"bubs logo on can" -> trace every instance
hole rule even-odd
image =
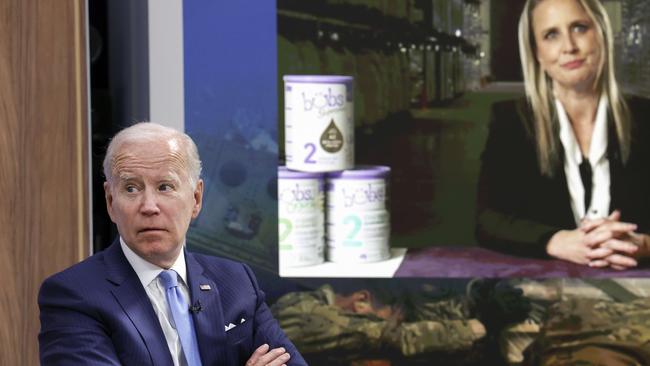
[[[332,92],[331,88],[327,88],[327,93],[321,92],[316,92],[312,94],[308,94],[307,92],[302,92],[303,105],[303,109],[306,113],[315,110],[322,115],[332,111],[340,109],[344,107],[346,99],[344,94],[336,94]]]
[[[319,192],[317,188],[308,186],[306,187],[295,182],[295,185],[281,189],[278,193],[278,199],[280,203],[280,209],[285,210],[290,213],[307,209],[312,209],[317,207],[318,197]]]
[[[343,199],[344,208],[350,208],[385,201],[385,185],[383,184],[378,185],[372,183],[368,183],[364,186],[352,189],[341,188],[340,192]]]

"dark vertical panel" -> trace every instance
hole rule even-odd
[[[136,122],[149,120],[149,94],[148,13],[147,0],[112,0],[107,2],[108,56],[109,72],[109,88],[112,99],[112,108],[114,133]]]
[[[517,35],[518,21],[524,5],[525,0],[514,0],[508,1],[492,0],[490,3],[490,18],[491,70],[495,81],[523,81],[519,57]]]

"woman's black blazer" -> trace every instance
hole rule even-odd
[[[574,220],[563,166],[564,152],[560,153],[560,162],[555,168],[551,177],[544,176],[540,173],[535,144],[532,116],[527,100],[523,99],[501,102],[493,104],[488,137],[483,153],[478,188],[477,223],[476,234],[480,245],[511,254],[538,257],[546,256],[546,244],[554,233],[563,229],[575,229],[576,225]],[[650,229],[650,120],[650,100],[638,97],[626,98],[631,113],[632,127],[631,154],[626,164],[622,162],[612,118],[608,118],[608,158],[610,162],[611,192],[610,212],[618,208],[622,214],[622,221],[636,223],[639,227],[639,231],[647,233]],[[559,128],[556,128],[557,146],[562,146],[559,140]]]

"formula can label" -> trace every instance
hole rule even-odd
[[[389,238],[390,234],[390,226],[388,218],[388,212],[386,210],[373,212],[361,213],[350,212],[340,216],[340,219],[333,219],[328,217],[326,228],[326,232],[328,240],[335,240],[350,244],[347,246],[361,246],[365,239]]]
[[[382,179],[353,180],[333,179],[328,181],[327,198],[327,205],[328,209],[363,210],[371,210],[384,209],[386,206],[386,180]]]
[[[304,179],[300,180],[298,179],[294,180],[278,178],[278,204],[280,214],[299,214],[322,213],[324,195],[323,194],[323,182],[317,179],[309,180]]]
[[[308,266],[323,263],[324,261],[324,247],[322,246],[308,247],[298,247],[292,250],[281,250],[279,254],[280,267],[293,267]]]
[[[324,196],[323,187],[324,183],[322,174],[290,171],[284,167],[278,167],[278,237],[280,266],[302,266],[318,264],[324,262],[324,219],[323,204]]]
[[[323,172],[338,171],[348,169],[354,166],[354,134],[352,76],[296,76],[288,75],[284,77],[285,83],[285,138],[286,164],[289,169],[308,172]]]
[[[384,260],[389,257],[390,221],[390,215],[387,209],[386,201],[388,196],[387,181],[391,168],[384,166],[358,166],[354,169],[330,173],[326,175],[327,185],[326,236],[327,243],[327,254],[330,261],[350,263],[363,263]]]
[[[327,254],[328,260],[337,263],[347,263],[351,264],[360,263],[367,263],[381,261],[390,258],[390,252],[386,243],[373,243],[367,247],[349,248],[342,247],[337,244],[330,242],[328,242]]]

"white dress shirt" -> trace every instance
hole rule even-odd
[[[607,155],[608,132],[607,127],[607,114],[608,104],[606,98],[602,96],[599,102],[597,111],[588,154],[588,159],[591,165],[593,174],[592,179],[593,187],[590,207],[585,207],[584,199],[585,193],[579,170],[579,166],[583,159],[581,150],[568,117],[560,101],[555,99],[560,127],[560,138],[565,152],[564,169],[571,200],[571,206],[577,227],[583,218],[595,219],[608,216],[610,203],[610,170]]]
[[[120,241],[122,250],[127,260],[135,271],[143,286],[152,304],[161,326],[175,366],[187,366],[186,362],[182,349],[181,343],[166,299],[165,290],[158,275],[163,271],[163,268],[157,266],[143,259],[127,246],[121,236]],[[181,250],[179,255],[175,262],[170,269],[178,273],[180,278],[178,282],[181,292],[187,304],[190,304],[190,298],[187,283],[187,277],[186,264],[183,250]]]

